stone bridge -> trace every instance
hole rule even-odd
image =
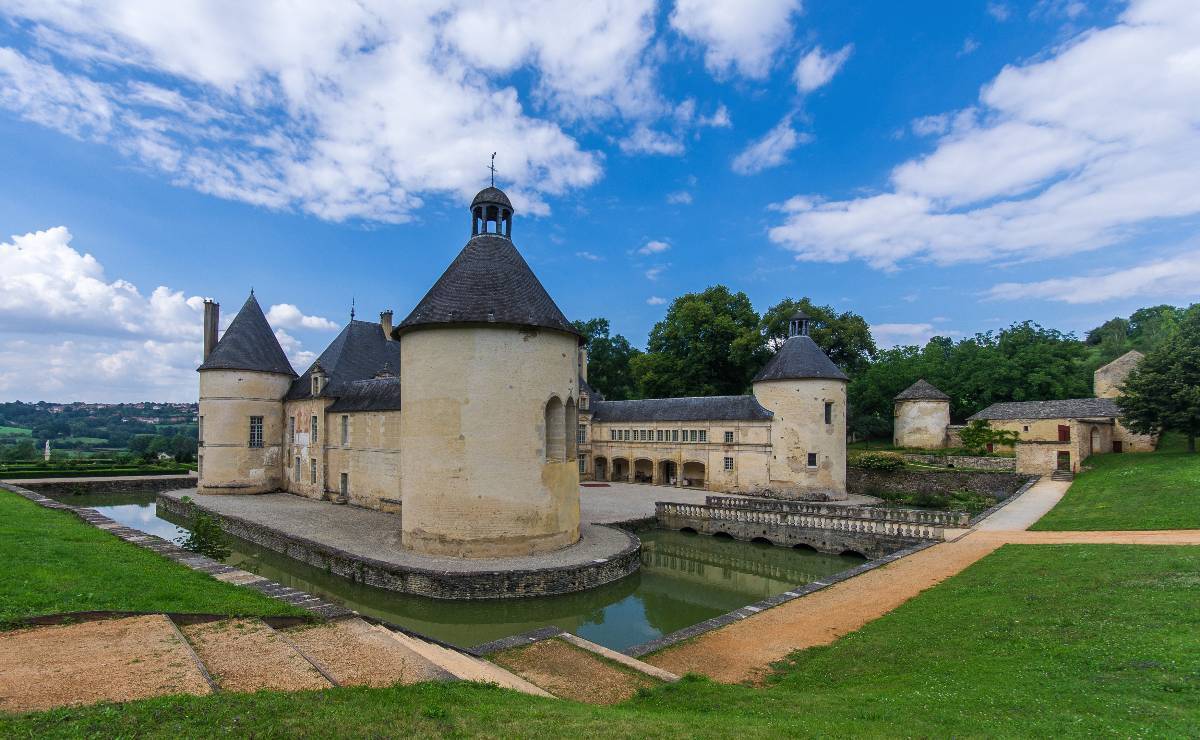
[[[940,512],[911,509],[851,506],[790,501],[709,496],[704,505],[656,501],[656,519],[659,526],[667,529],[688,530],[711,535],[725,535],[739,540],[762,541],[781,546],[805,547],[832,554],[856,553],[869,558],[877,558],[914,545],[946,539],[947,531],[967,527],[968,514],[956,512]]]

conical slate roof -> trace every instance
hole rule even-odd
[[[804,335],[795,335],[786,340],[783,345],[754,378],[752,382],[793,379],[825,379],[848,380],[847,376],[835,365],[811,337]]]
[[[894,400],[898,401],[905,400],[930,400],[949,401],[950,397],[946,394],[934,386],[923,379],[920,379],[905,390],[895,396]]]
[[[283,374],[291,376],[296,375],[272,330],[256,298],[251,294],[198,371],[225,369],[254,371]]]
[[[578,332],[553,301],[509,238],[491,234],[481,234],[471,238],[456,258],[414,309],[393,331],[395,338],[420,326],[451,324],[484,324],[488,323],[548,328],[579,336]]]
[[[385,369],[394,375],[400,369],[400,343],[389,341],[379,323],[355,320],[351,320],[301,377],[294,381],[285,399],[294,400],[312,398],[311,377],[316,367],[320,367],[326,377],[324,386],[318,395],[324,397],[339,397],[348,392],[350,384],[372,379]]]

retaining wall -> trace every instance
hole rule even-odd
[[[1006,499],[1016,492],[1031,478],[1027,475],[1007,472],[972,472],[951,470],[939,471],[929,471],[906,469],[895,471],[878,471],[849,468],[848,473],[848,490],[853,494],[876,495],[880,491],[895,491],[915,493],[925,492],[950,493],[957,491],[967,491],[993,496],[999,499]]]
[[[981,456],[940,455],[930,454],[903,453],[899,456],[909,462],[953,468],[967,468],[981,470],[1004,472],[1016,472],[1016,458]]]

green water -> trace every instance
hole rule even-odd
[[[637,533],[643,542],[642,566],[639,572],[607,586],[564,596],[474,601],[445,601],[394,593],[357,584],[244,541],[230,540],[234,552],[227,562],[292,587],[316,594],[368,615],[374,616],[464,647],[551,625],[617,650],[636,645],[862,563],[861,558],[837,556],[662,530]],[[153,493],[61,497],[72,504],[89,506],[118,522],[172,541],[186,534],[186,530],[157,515]]]

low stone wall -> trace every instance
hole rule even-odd
[[[629,533],[630,546],[603,562],[525,570],[454,572],[438,571],[407,567],[351,554],[332,546],[295,536],[231,515],[208,511],[228,534],[349,580],[382,589],[440,599],[514,598],[566,594],[593,588],[621,579],[639,569],[641,541]],[[159,512],[186,524],[191,514],[191,507],[172,496],[158,496],[157,503]]]
[[[64,479],[49,483],[43,483],[19,481],[13,482],[27,489],[52,496],[110,493],[155,493],[178,489],[182,486],[193,485],[196,479],[190,476],[148,476],[118,480],[93,479],[85,478]]]
[[[1016,472],[1016,458],[981,456],[938,455],[930,454],[902,453],[901,457],[908,462],[952,468],[966,468],[982,470],[1005,472]]]
[[[876,495],[881,491],[896,491],[914,493],[926,492],[949,493],[956,491],[968,491],[1006,499],[1016,492],[1029,480],[1030,476],[1007,472],[972,472],[951,470],[931,471],[908,469],[887,472],[848,468],[847,489],[853,494]]]

